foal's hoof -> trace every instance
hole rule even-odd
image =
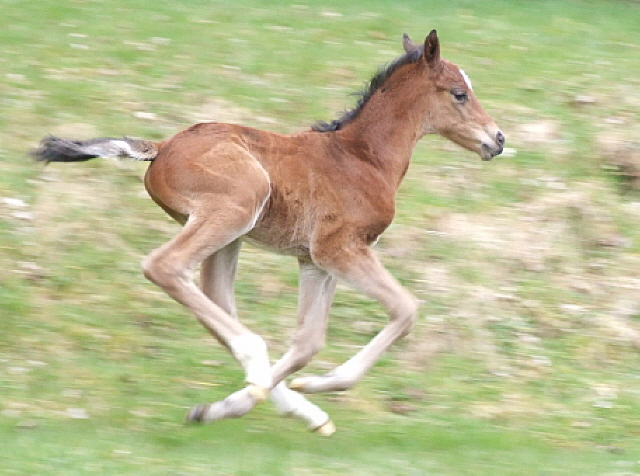
[[[292,390],[297,391],[302,393],[305,391],[305,387],[307,383],[309,378],[307,377],[300,377],[293,379],[289,384],[289,388]]]
[[[206,404],[199,404],[190,408],[185,417],[185,424],[196,424],[205,423],[205,417],[210,406]]]
[[[289,385],[290,389],[303,393],[319,393],[336,390],[341,390],[341,388],[334,388],[332,381],[332,375],[328,374],[323,376],[311,376],[299,377],[292,380]]]
[[[327,420],[327,422],[320,426],[312,430],[312,431],[321,435],[322,436],[328,437],[332,435],[336,431],[336,427],[334,423],[330,420]]]
[[[289,385],[290,389],[303,393],[317,393],[339,391],[343,391],[348,389],[355,383],[354,379],[344,375],[344,373],[335,368],[334,370],[324,375],[318,376],[305,376],[296,378],[291,381]]]

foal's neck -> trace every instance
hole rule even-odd
[[[344,141],[356,145],[357,150],[356,154],[383,171],[397,189],[408,167],[416,143],[423,136],[424,120],[428,106],[428,101],[417,86],[411,84],[411,80],[396,81],[389,77],[390,84],[382,87],[374,93],[356,117],[339,132]]]

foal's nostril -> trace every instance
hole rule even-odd
[[[503,146],[505,142],[505,138],[504,134],[500,131],[498,131],[496,135],[496,143],[501,147]]]

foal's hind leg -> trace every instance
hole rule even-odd
[[[236,240],[204,260],[201,266],[201,287],[204,293],[215,303],[231,316],[237,317],[233,286],[236,274],[238,257],[241,245],[240,240]],[[270,397],[279,412],[305,421],[310,428],[326,434],[332,433],[332,425],[327,414],[299,393],[289,389],[284,382],[279,382],[270,393]],[[252,408],[253,399],[247,398],[244,389],[220,402],[210,405],[202,405],[194,407],[190,412],[188,418],[195,420],[211,419],[214,415],[220,418],[225,417],[223,408],[230,407],[234,409],[234,416],[240,416],[240,409],[248,411]],[[301,313],[305,313],[308,309],[308,302],[316,299],[308,295],[316,289],[307,289],[304,284],[306,273],[301,269],[301,292],[300,303]],[[329,294],[328,298],[329,303],[323,306],[325,316],[328,311],[328,306],[335,287],[335,279],[333,285],[329,284],[328,289],[320,292],[320,296]],[[325,317],[319,316],[321,321],[319,325],[321,336],[325,335],[321,328],[326,327]],[[320,274],[319,278],[324,283],[328,277],[323,271],[318,270]],[[299,336],[299,346],[304,340]],[[235,404],[229,403],[236,400]]]
[[[375,299],[383,305],[389,314],[390,322],[376,337],[353,357],[343,364],[324,376],[314,376],[295,378],[289,386],[296,390],[312,393],[347,389],[354,385],[393,343],[408,333],[416,318],[417,308],[416,300],[391,276],[367,246],[353,252],[344,252],[337,256],[333,253],[323,260],[322,265],[360,291]],[[343,259],[349,257],[348,262]]]
[[[237,318],[237,312],[235,300],[234,283],[237,270],[238,257],[242,244],[240,239],[236,239],[204,260],[201,266],[200,275],[200,287],[207,297],[221,308],[232,317]]]
[[[235,300],[234,286],[233,286],[236,274],[238,257],[241,246],[241,239],[236,239],[207,258],[202,263],[200,273],[200,285],[202,290],[209,299],[234,319],[237,320],[237,312]],[[200,404],[191,408],[186,416],[187,421],[206,422],[227,418],[233,418],[240,417],[248,413],[263,397],[269,387],[261,387],[258,393],[251,392],[251,388],[245,388],[214,404]],[[269,369],[263,367],[262,371],[269,375]]]
[[[143,262],[143,269],[146,277],[163,289],[169,295],[192,311],[201,324],[232,353],[245,369],[247,382],[250,384],[243,399],[225,410],[225,416],[231,416],[237,411],[243,414],[243,408],[234,408],[248,402],[253,405],[255,401],[265,398],[267,390],[271,388],[272,382],[266,344],[259,336],[251,332],[234,317],[208,298],[193,282],[192,273],[198,264],[210,255],[232,243],[252,225],[259,210],[259,206],[239,206],[231,200],[216,196],[215,206],[198,208],[198,214],[192,214],[183,229],[175,238],[150,254]]]

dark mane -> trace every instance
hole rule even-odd
[[[407,64],[412,64],[417,62],[422,54],[422,48],[417,48],[401,56],[389,64],[380,68],[375,76],[369,82],[365,87],[362,92],[354,94],[360,96],[354,108],[343,113],[341,117],[330,122],[319,121],[311,127],[313,131],[324,132],[336,131],[340,129],[347,123],[356,118],[360,112],[373,95],[396,70]]]

